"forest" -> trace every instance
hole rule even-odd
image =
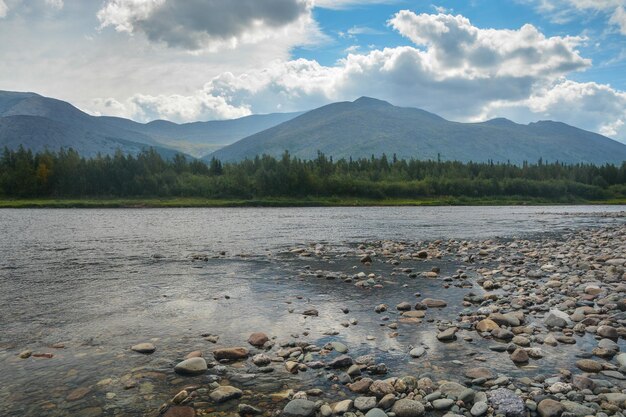
[[[392,199],[416,199],[441,196],[476,198],[492,198],[509,197],[536,198],[552,201],[597,201],[626,198],[626,161],[620,166],[608,165],[566,164],[541,160],[517,165],[506,163],[465,163],[446,161],[399,160],[393,156],[385,155],[358,160],[346,159],[335,160],[320,153],[315,160],[303,160],[292,157],[286,152],[279,158],[263,156],[235,163],[223,163],[215,159],[205,162],[178,155],[166,160],[153,150],[146,150],[136,156],[120,153],[87,159],[70,149],[57,152],[36,153],[20,148],[16,150],[3,149],[0,159],[0,197],[7,199],[50,198],[74,198],[157,197],[161,198],[192,197],[211,199],[257,199],[278,197],[301,198],[361,198],[377,200]]]

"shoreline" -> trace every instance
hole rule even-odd
[[[207,208],[270,207],[411,207],[434,206],[559,206],[606,205],[611,206],[626,205],[626,199],[594,200],[543,199],[514,197],[508,198],[476,198],[438,197],[436,198],[410,199],[386,199],[382,200],[354,198],[303,198],[299,199],[281,198],[247,199],[214,199],[192,198],[156,198],[66,199],[0,199],[0,209],[67,208],[168,208]]]

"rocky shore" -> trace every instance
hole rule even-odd
[[[183,387],[158,409],[146,411],[145,415],[173,417],[216,415],[307,417],[420,417],[426,415],[532,417],[624,417],[626,408],[626,226],[621,225],[529,239],[495,239],[483,241],[367,242],[345,250],[336,250],[321,244],[293,248],[274,256],[299,265],[297,279],[327,281],[333,285],[355,287],[355,303],[359,303],[359,292],[371,293],[391,285],[404,301],[392,304],[383,299],[368,306],[368,320],[385,329],[387,339],[395,339],[429,325],[430,335],[420,343],[402,347],[406,366],[397,360],[389,365],[380,351],[363,352],[363,347],[351,346],[337,338],[360,326],[363,319],[352,317],[350,304],[336,311],[337,327],[319,335],[305,329],[299,334],[275,335],[260,329],[236,345],[223,345],[218,334],[198,334],[206,347],[175,360],[170,372]],[[252,384],[239,383],[241,375],[266,375],[289,382],[273,392],[261,392]],[[320,318],[320,306],[288,306],[284,313],[313,323]],[[441,285],[441,296],[425,298],[411,290],[409,284],[422,280]],[[127,353],[141,359],[159,351],[158,342],[139,340]],[[430,353],[435,349],[450,352],[444,364]],[[446,289],[463,291],[462,301],[448,299]],[[569,365],[554,369],[552,360],[565,355]],[[454,272],[444,271],[433,260],[454,264]],[[68,401],[78,400],[90,391],[76,391]],[[33,360],[31,351],[21,351],[21,360]],[[206,262],[205,256],[194,256],[192,262]],[[454,357],[455,352],[466,352],[465,356]],[[130,377],[126,389],[134,389]],[[454,308],[457,315],[444,314]],[[457,346],[468,346],[468,350],[457,350]],[[296,382],[306,375],[306,383]]]

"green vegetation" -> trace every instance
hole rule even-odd
[[[207,163],[178,155],[170,160],[163,159],[156,151],[145,151],[136,156],[121,154],[84,159],[76,151],[45,152],[36,154],[21,148],[15,151],[5,149],[0,160],[0,207],[177,207],[268,206],[454,205],[473,204],[531,204],[603,202],[616,204],[626,202],[626,162],[619,166],[570,165],[558,163],[513,164],[447,162],[388,159],[385,155],[379,158],[334,161],[320,153],[315,160],[299,160],[286,153],[279,159],[267,156],[226,164],[214,159]]]

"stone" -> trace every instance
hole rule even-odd
[[[440,341],[452,341],[456,339],[456,333],[459,329],[455,327],[451,327],[437,334],[437,339]]]
[[[316,410],[316,404],[311,401],[303,399],[294,399],[289,402],[285,407],[282,412],[282,416],[287,417],[311,417],[315,414]]]
[[[409,353],[410,356],[414,358],[418,358],[426,354],[426,352],[425,348],[421,347],[415,347],[417,348],[413,348]]]
[[[396,307],[397,310],[400,311],[407,311],[411,310],[412,307],[410,303],[406,302],[400,302]]]
[[[473,380],[474,379],[484,378],[486,380],[494,379],[496,375],[489,369],[484,367],[478,367],[476,368],[471,368],[465,371],[464,374],[466,377]]]
[[[567,412],[572,414],[578,417],[582,417],[596,414],[594,409],[572,401],[565,400],[560,402],[564,407]]]
[[[471,415],[475,417],[478,417],[483,415],[487,412],[488,408],[488,404],[485,402],[476,402],[472,407],[470,411]]]
[[[571,320],[567,314],[557,309],[549,310],[549,313],[544,320],[544,324],[548,327],[552,327],[563,328],[570,324],[571,324]]]
[[[513,362],[517,364],[521,364],[528,363],[529,359],[527,352],[522,348],[517,348],[511,355],[510,357]]]
[[[507,417],[526,417],[526,408],[523,400],[512,391],[505,388],[499,388],[488,393],[489,401],[497,414],[502,414]]]
[[[196,415],[194,408],[187,406],[170,406],[162,417],[195,417]]]
[[[27,350],[20,352],[19,357],[22,359],[27,359],[31,356],[33,352],[30,350]]]
[[[241,416],[249,416],[262,414],[264,412],[260,409],[247,404],[238,404],[238,414]]]
[[[258,347],[262,347],[265,343],[269,341],[269,337],[264,333],[260,332],[256,332],[256,333],[251,334],[248,339],[248,343],[253,346]]]
[[[515,335],[511,341],[511,342],[519,346],[525,347],[529,347],[530,345],[530,340],[527,338],[523,336],[519,335],[516,336]]]
[[[241,347],[235,347],[231,348],[226,348],[214,350],[213,354],[216,360],[220,361],[221,360],[225,360],[234,361],[244,359],[248,357],[249,353],[248,349]]]
[[[442,410],[447,410],[453,406],[455,402],[454,400],[450,399],[437,399],[432,402],[433,407],[437,410],[444,411]]]
[[[365,414],[365,417],[387,417],[387,415],[384,411],[379,408],[375,408],[370,410]]]
[[[376,380],[369,386],[369,391],[378,398],[382,398],[386,395],[395,393],[395,389],[390,383],[380,380]]]
[[[377,400],[376,397],[370,396],[371,397],[366,397],[360,396],[362,397],[357,397],[354,401],[354,407],[358,410],[362,412],[366,412],[370,410],[375,408],[377,404]]]
[[[378,408],[380,408],[386,410],[390,409],[392,407],[396,400],[396,398],[395,394],[390,393],[382,397],[378,404]]]
[[[331,342],[330,344],[335,351],[342,354],[348,352],[348,347],[344,344],[340,342],[338,342],[334,341],[336,342]]]
[[[348,387],[352,392],[361,393],[366,393],[370,390],[369,389],[373,382],[374,381],[370,378],[363,378],[363,379],[348,385]]]
[[[198,375],[202,374],[206,372],[208,368],[205,358],[196,357],[185,360],[176,365],[174,369],[176,373],[183,375]]]
[[[398,417],[419,417],[423,416],[425,412],[425,408],[420,402],[409,399],[401,399],[396,401],[390,410]]]
[[[445,395],[450,398],[457,398],[465,391],[466,387],[458,383],[454,382],[444,382],[439,386],[439,390]]]
[[[318,310],[314,309],[308,309],[301,313],[305,316],[311,316],[315,317],[319,316],[319,314]]]
[[[180,404],[181,403],[186,399],[188,398],[189,394],[187,390],[182,390],[173,397],[172,402],[172,403],[176,404]]]
[[[140,344],[133,345],[131,348],[133,351],[144,354],[150,354],[154,352],[155,352],[156,348],[152,343],[138,343]]]
[[[602,337],[605,338],[613,340],[617,340],[619,337],[619,335],[617,331],[614,327],[606,325],[602,325],[597,328],[596,333],[597,334]]]
[[[77,400],[81,399],[91,392],[91,389],[88,387],[81,387],[73,390],[67,395],[66,400],[71,402],[72,401],[77,401]]]
[[[444,300],[427,298],[423,300],[422,299],[422,303],[426,305],[429,308],[443,308],[447,306],[447,304]]]
[[[213,401],[217,403],[222,403],[234,399],[240,398],[244,394],[240,389],[230,386],[220,386],[215,390],[210,393],[210,397]]]
[[[539,402],[537,410],[541,417],[560,417],[565,408],[561,403],[552,399],[547,398]]]
[[[350,356],[344,355],[342,355],[329,362],[328,365],[331,368],[346,368],[352,365],[353,364],[353,360]]]
[[[271,362],[271,358],[265,354],[261,353],[256,355],[252,358],[252,361],[255,365],[260,367],[269,365]]]
[[[483,319],[476,324],[476,330],[479,332],[490,332],[498,328],[500,328],[499,327],[497,323],[490,319]]]
[[[333,414],[340,415],[342,415],[352,409],[353,401],[348,399],[335,403],[332,408]]]
[[[581,359],[576,362],[576,366],[580,369],[586,372],[597,373],[599,372],[603,369],[602,364],[594,360],[588,359]]]

